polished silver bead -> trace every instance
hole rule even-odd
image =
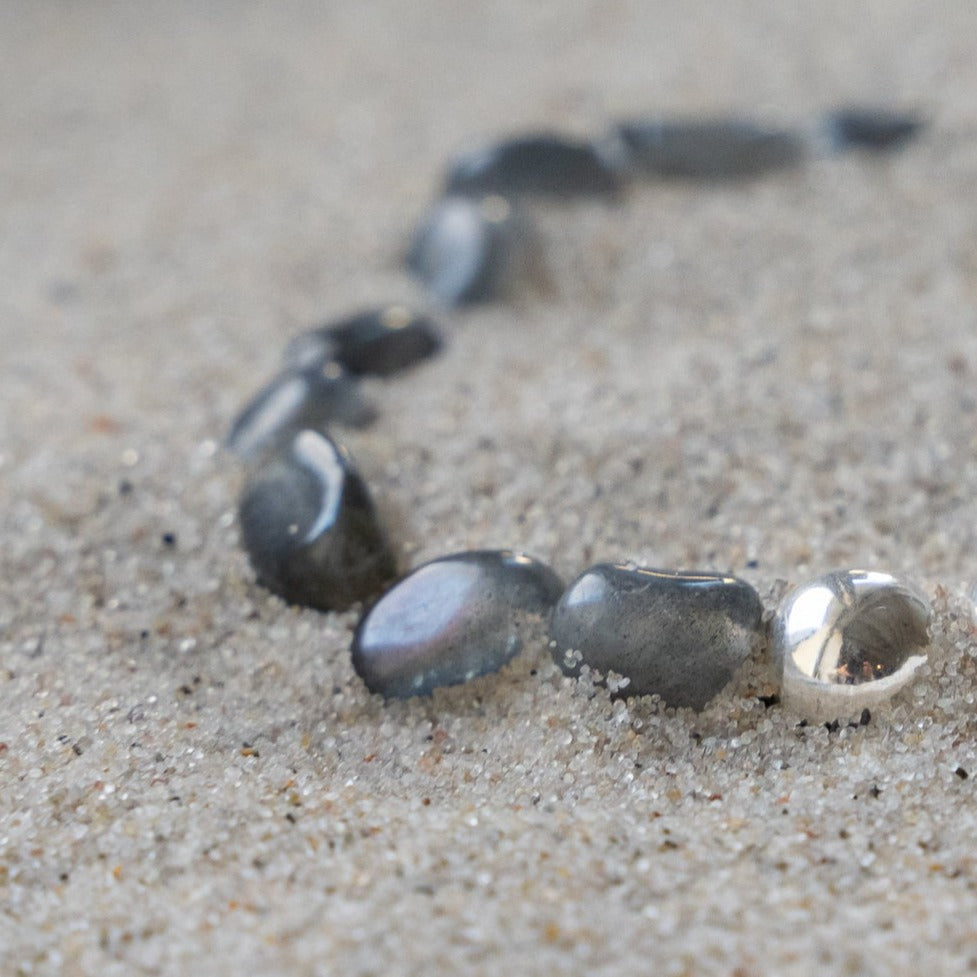
[[[782,668],[782,698],[784,703],[809,720],[832,720],[857,715],[863,710],[888,699],[907,684],[925,661],[929,640],[930,609],[925,599],[906,584],[885,573],[857,570],[829,573],[793,590],[785,599],[773,623],[773,648]]]

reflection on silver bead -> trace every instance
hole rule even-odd
[[[857,715],[862,710],[886,700],[906,685],[926,659],[929,636],[930,609],[925,599],[905,584],[885,573],[853,570],[826,574],[789,593],[775,618],[773,629],[774,651],[782,666],[782,697],[785,703],[808,719],[821,721]]]

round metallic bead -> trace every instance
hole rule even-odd
[[[886,701],[908,684],[927,657],[931,611],[927,602],[916,590],[886,573],[850,569],[827,574],[795,589],[786,597],[773,622],[773,649],[782,670],[782,700],[807,720],[826,721],[858,715],[862,710]]]

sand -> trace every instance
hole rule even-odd
[[[0,14],[0,370],[0,973],[84,975],[715,974],[946,974],[977,970],[976,637],[966,590],[976,576],[977,6],[957,2],[689,3],[196,3],[6,1]],[[366,692],[348,661],[355,612],[326,615],[287,606],[258,587],[239,546],[234,507],[242,473],[218,445],[236,411],[273,373],[286,340],[305,327],[377,302],[426,300],[402,272],[402,253],[451,156],[498,134],[547,127],[591,135],[619,116],[736,113],[797,125],[846,102],[918,108],[932,123],[922,139],[887,160],[852,154],[736,185],[644,184],[617,201],[541,205],[535,212],[548,280],[502,304],[440,316],[448,341],[443,357],[405,377],[366,384],[382,415],[374,429],[345,436],[390,522],[404,566],[463,548],[509,546],[529,550],[569,579],[597,560],[734,572],[756,585],[770,611],[787,588],[833,568],[860,566],[906,575],[934,602],[933,651],[920,681],[863,726],[825,729],[765,701],[776,680],[761,658],[702,713],[666,710],[651,699],[612,702],[604,689],[562,678],[540,640],[501,673],[412,702],[386,704]]]

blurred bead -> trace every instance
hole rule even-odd
[[[507,196],[533,195],[568,198],[578,196],[613,195],[620,189],[620,176],[606,157],[592,143],[550,133],[516,137],[478,149],[456,160],[447,175],[445,194],[477,196],[496,194]]]
[[[783,670],[782,700],[801,715],[812,720],[830,720],[852,716],[887,699],[906,685],[926,658],[930,609],[924,598],[888,574],[857,570],[830,573],[797,588],[786,597],[773,624],[773,649]]]
[[[497,671],[519,651],[532,621],[548,613],[562,591],[563,584],[549,567],[523,554],[506,550],[466,552],[440,558],[421,566],[395,585],[365,614],[356,631],[352,648],[353,666],[371,691],[402,698],[428,694],[436,687],[463,683],[477,676]]]
[[[853,107],[832,112],[825,117],[823,125],[823,136],[829,151],[840,152],[852,149],[862,149],[874,151],[888,151],[901,148],[918,134],[924,124],[919,116],[880,109]]]
[[[667,705],[700,709],[724,688],[761,636],[762,605],[756,592],[748,583],[731,576],[643,569],[601,563],[585,571],[565,592],[553,612],[550,628],[553,658],[567,675],[577,675],[584,664],[606,676],[610,670],[630,680],[621,692],[624,696],[658,694]]]
[[[226,439],[227,448],[242,459],[251,460],[274,448],[303,428],[320,429],[333,423],[353,427],[364,427],[376,419],[375,409],[363,396],[357,383],[335,363],[328,363],[323,366],[300,369],[286,369],[261,390],[234,420]]]
[[[322,433],[306,430],[297,433],[288,445],[269,457],[253,473],[242,494],[238,511],[243,542],[259,582],[289,602],[326,610],[342,609],[381,590],[397,571],[391,549],[378,520],[371,497],[347,452]]]
[[[417,231],[407,256],[408,269],[445,304],[452,305],[489,301],[505,297],[512,291],[521,272],[532,267],[531,236],[523,216],[517,215],[508,201],[498,195],[479,199],[457,196],[440,200],[429,213]]]
[[[401,305],[391,305],[380,309],[370,310],[299,334],[287,344],[284,355],[285,369],[323,368],[329,361],[337,362],[348,374],[386,377],[405,370],[438,352],[441,347],[441,338],[434,324],[428,317],[420,315]]]
[[[804,159],[805,147],[799,135],[786,130],[766,128],[745,120],[717,119],[698,121],[637,121],[621,123],[615,131],[622,166],[639,175],[658,177],[678,177],[715,180],[756,176],[772,170],[798,165]]]

